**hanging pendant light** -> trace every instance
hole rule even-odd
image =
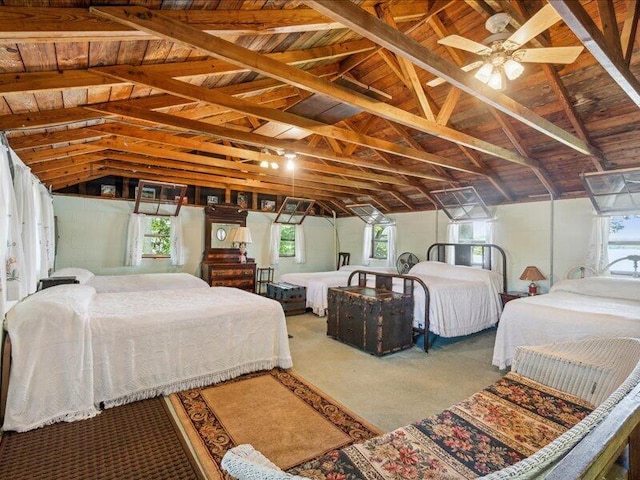
[[[488,80],[487,85],[493,89],[498,90],[502,90],[504,86],[503,75],[505,74],[499,69],[495,69]]]
[[[475,78],[484,83],[488,82],[491,76],[494,69],[492,64],[490,63],[484,63],[476,73]]]
[[[504,64],[504,71],[506,75],[509,80],[514,80],[520,76],[524,71],[524,67],[519,63],[512,59],[508,59]]]

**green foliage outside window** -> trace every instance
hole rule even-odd
[[[170,219],[167,217],[151,217],[147,224],[145,235],[143,250],[143,255],[148,256],[170,256]]]
[[[280,257],[291,257],[295,256],[295,225],[281,225],[280,233],[279,254]]]
[[[379,259],[387,259],[388,255],[388,238],[386,226],[382,225],[373,225],[372,240],[373,243],[372,248],[372,258]]]

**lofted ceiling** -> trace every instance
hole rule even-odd
[[[513,33],[548,2],[531,0],[397,0],[393,1],[278,0],[170,0],[95,2],[91,0],[7,0],[0,2],[0,129],[23,161],[53,192],[90,193],[87,185],[135,178],[188,184],[199,204],[199,192],[220,191],[228,202],[239,191],[253,193],[253,209],[259,197],[296,195],[316,199],[321,207],[348,216],[347,204],[368,202],[385,213],[433,209],[430,191],[472,185],[489,205],[549,198],[585,197],[580,173],[640,166],[640,41],[637,34],[640,0],[549,0],[560,20],[524,45],[530,47],[586,46],[575,62],[565,65],[526,63],[524,73],[498,92],[459,68],[479,58],[473,54],[437,42],[452,33],[480,43],[488,35],[484,21],[499,11],[511,16],[507,30]],[[285,169],[284,153],[296,153],[295,173]],[[260,166],[266,162],[281,165],[277,170]],[[426,85],[437,77],[445,80],[437,86]]]

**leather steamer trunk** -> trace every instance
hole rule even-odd
[[[267,297],[276,300],[282,305],[285,315],[293,315],[304,314],[306,311],[306,287],[285,283],[267,283]]]
[[[413,295],[366,287],[351,286],[328,288],[328,305],[327,334],[344,343],[351,345],[378,356],[390,353],[413,346],[412,322],[413,312]]]

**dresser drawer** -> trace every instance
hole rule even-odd
[[[210,273],[212,280],[217,277],[225,277],[248,276],[253,276],[255,271],[251,268],[244,268],[239,266],[238,268],[225,268],[221,269],[211,268]]]

